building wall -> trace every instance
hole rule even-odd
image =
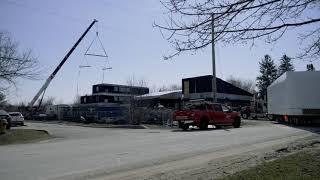
[[[130,86],[111,84],[96,84],[98,85],[93,85],[92,90],[92,94],[101,93],[111,93],[126,94],[141,95],[150,93],[149,92],[149,88],[143,87]]]
[[[202,76],[183,79],[182,80],[182,90],[183,98],[184,100],[199,99],[212,100],[212,75],[208,75],[206,76]],[[217,91],[217,101],[221,103],[228,104],[232,106],[235,106],[250,105],[250,101],[252,100],[253,94],[250,93],[227,82],[219,78],[216,79]]]
[[[111,84],[96,84],[98,85],[93,85],[92,90],[92,95],[89,95],[81,96],[80,99],[81,104],[102,103],[115,103],[124,104],[129,103],[131,98],[135,95],[139,95],[148,94],[149,92],[149,88],[143,87],[130,86]]]
[[[212,92],[212,75],[207,75],[209,76],[202,76],[190,78],[182,79],[182,93],[185,95],[195,93],[199,93]],[[250,93],[227,82],[219,78],[216,78],[217,92],[217,93],[221,93],[239,95],[248,96],[252,96],[254,95]]]

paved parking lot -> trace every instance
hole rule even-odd
[[[309,136],[319,133],[319,128],[296,128],[278,124],[267,121],[255,121],[245,120],[241,128],[210,129],[205,131],[196,130],[186,131],[182,131],[178,129],[127,129],[93,128],[41,123],[27,123],[28,126],[22,128],[28,128],[45,129],[56,138],[47,141],[31,144],[0,146],[0,175],[1,179],[33,179],[65,178],[63,179],[86,177],[86,173],[94,177],[94,174],[112,174],[113,172],[164,163],[172,161],[177,161],[191,156],[195,156],[210,152],[216,152],[217,156],[227,156],[231,153],[237,153],[237,149],[232,147],[238,147],[240,151],[247,151],[267,145],[272,145],[278,143],[282,143]]]

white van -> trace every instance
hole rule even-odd
[[[11,120],[13,125],[24,125],[24,119],[23,115],[19,112],[9,112],[10,117],[11,115]]]

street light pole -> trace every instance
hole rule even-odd
[[[215,58],[215,47],[214,38],[215,40],[214,35],[214,14],[213,12],[211,16],[212,20],[212,25],[211,23],[212,29],[212,94],[213,102],[217,102],[217,94],[216,79],[216,75]]]

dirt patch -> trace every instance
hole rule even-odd
[[[277,159],[277,158],[294,153],[305,149],[319,148],[320,146],[320,139],[316,139],[314,140],[307,140],[303,142],[300,142],[292,143],[288,145],[283,147],[277,148],[274,152],[268,153],[264,156],[264,159],[268,161],[269,160]]]
[[[27,143],[36,142],[49,139],[51,137],[48,132],[44,130],[26,129],[11,129],[6,132],[6,134],[1,134],[0,137],[0,145],[16,144]]]

